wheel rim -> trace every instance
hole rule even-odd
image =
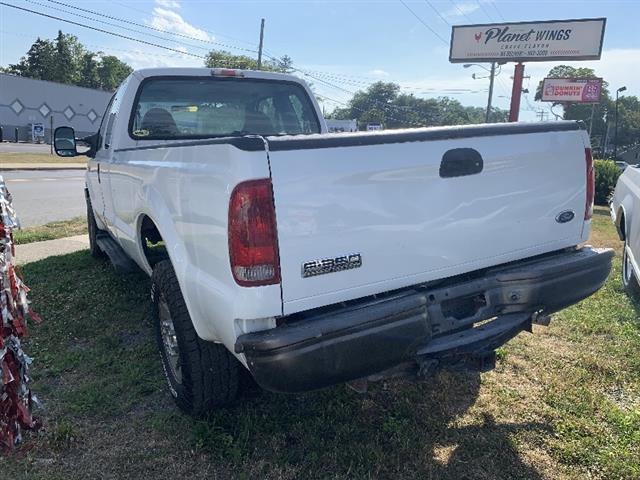
[[[167,362],[173,377],[177,383],[181,383],[182,379],[179,348],[176,334],[174,324],[172,320],[168,304],[164,296],[160,296],[158,304],[159,312],[160,329],[161,333],[163,348]]]
[[[625,285],[629,285],[630,281],[631,281],[632,269],[631,261],[626,249],[627,249],[626,243],[624,248],[623,263],[623,281]]]

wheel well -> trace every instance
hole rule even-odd
[[[158,262],[169,258],[164,240],[163,239],[158,228],[151,218],[145,215],[142,219],[140,225],[140,239],[142,248],[148,263],[152,269]]]

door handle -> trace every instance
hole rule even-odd
[[[97,163],[97,173],[98,183],[101,183],[100,172],[100,163]]]
[[[470,148],[456,148],[447,151],[443,156],[440,166],[439,173],[441,178],[450,178],[477,174],[483,171],[483,159],[481,155],[477,150]]]

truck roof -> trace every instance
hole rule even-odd
[[[137,70],[132,74],[140,79],[151,77],[166,76],[213,76],[215,71],[236,71],[239,77],[250,78],[291,81],[299,83],[306,84],[304,80],[294,75],[282,73],[238,69],[216,68],[170,68],[165,67],[161,68],[148,68]]]

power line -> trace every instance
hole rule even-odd
[[[109,31],[70,20],[39,12],[22,7],[6,3],[0,1],[0,5],[31,13],[48,18],[60,21],[85,28],[107,34],[113,36],[133,41],[174,52],[198,58],[205,59],[207,57],[186,51],[165,46],[128,36]]]
[[[201,46],[185,43],[182,41],[172,39],[146,32],[143,32],[139,30],[128,28],[128,27],[83,15],[78,13],[54,7],[32,0],[25,0],[26,2],[41,6],[56,11],[75,16],[94,22],[118,28],[124,30],[149,36],[153,38],[176,43],[192,48],[209,51],[209,48]]]
[[[189,56],[202,59],[207,57],[186,51],[180,50],[155,43],[120,34],[70,20],[10,4],[0,1],[0,5],[2,5],[37,15],[67,23],[121,38],[162,49]],[[343,88],[326,80],[326,75],[322,77],[301,69],[293,68],[292,70],[299,72],[305,76],[312,78],[324,85],[354,96],[356,92]],[[373,101],[385,111],[389,112],[389,109],[393,109],[418,113],[415,109],[387,104],[377,101]],[[280,62],[277,58],[267,55],[275,62]],[[398,121],[399,120],[388,115],[389,118]],[[417,125],[422,125],[415,122],[408,122]],[[93,15],[100,15],[97,11]],[[99,20],[89,19],[95,22]]]
[[[425,0],[425,1],[445,23],[449,26],[451,26],[451,23],[441,14],[439,10],[435,8],[433,4],[428,0]]]
[[[176,55],[170,54],[155,53],[139,50],[130,50],[112,47],[107,47],[103,45],[98,45],[90,43],[83,43],[84,46],[94,48],[98,50],[96,53],[112,51],[115,52],[119,52],[131,54],[142,54],[146,56],[169,58],[175,59]],[[33,38],[32,34],[21,33],[0,29],[0,33],[31,38]]]
[[[496,1],[495,0],[491,0],[493,1],[489,2],[494,8],[498,14],[500,18],[504,21],[506,21],[506,19],[501,12],[497,5]]]
[[[254,43],[225,34],[216,31],[216,32],[199,27],[200,30],[211,35],[215,37],[220,37],[227,38],[230,40],[236,41],[244,44],[253,46]],[[112,0],[112,2],[122,7],[146,15],[150,12],[132,6],[128,4]]]
[[[483,5],[480,0],[476,0],[476,2],[485,15],[489,20],[489,21],[493,21],[493,19]]]
[[[86,9],[79,7],[55,0],[46,0],[47,2],[57,4],[69,8],[102,17],[143,28],[149,30],[160,32],[166,34],[206,43],[218,45],[224,47],[253,53],[257,53],[257,50],[244,48],[208,39],[204,39],[190,35],[170,31],[120,18],[92,10]]]
[[[453,0],[449,0],[450,2],[458,13],[463,16],[471,23],[473,23],[469,16],[460,8],[459,7]]]
[[[439,39],[445,44],[447,45],[450,43],[446,40],[431,27],[406,4],[404,0],[399,0],[402,5],[424,26]]]
[[[48,14],[32,10],[0,1],[0,5],[6,6],[12,8],[30,13],[52,19],[89,29],[117,37],[137,42],[151,46],[202,59],[206,59],[206,57],[189,52],[180,50],[124,35],[102,29]],[[298,69],[293,69],[311,77],[324,84],[343,91],[352,95],[355,95],[355,93],[332,84],[312,75],[309,75],[303,71]],[[375,102],[387,107],[392,107],[379,102]],[[400,121],[398,119],[393,120]]]

